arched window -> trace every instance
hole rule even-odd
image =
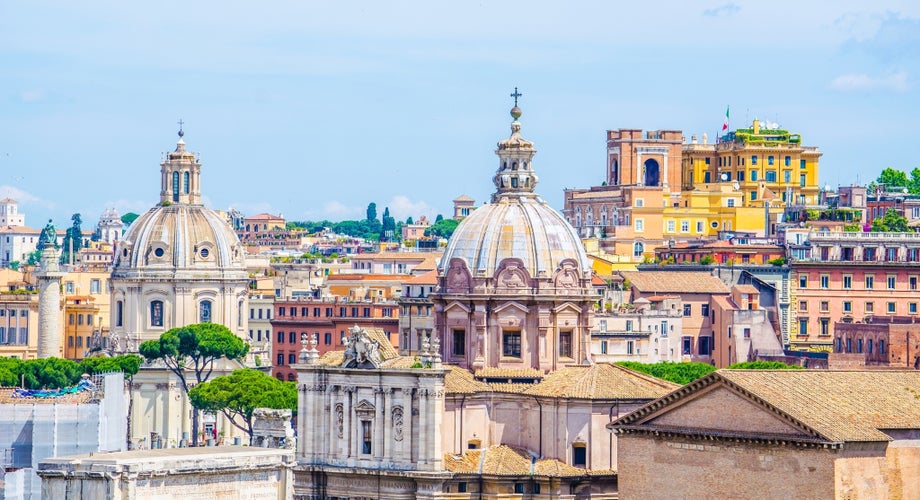
[[[202,300],[199,304],[199,323],[207,323],[211,322],[212,314],[212,302],[209,300]]]
[[[241,300],[238,305],[238,327],[242,327],[243,325],[243,314],[244,302]],[[261,313],[261,308],[260,310],[260,315]]]
[[[189,172],[184,172],[183,177],[183,188],[184,194],[189,194],[190,175]]]
[[[120,300],[116,302],[115,315],[115,326],[119,327],[123,326],[123,302]]]
[[[159,300],[155,300],[150,302],[150,327],[163,327],[163,302]]]
[[[173,202],[179,202],[179,181],[180,177],[178,172],[173,172],[172,179]]]
[[[633,256],[636,257],[640,257],[643,255],[644,251],[644,244],[640,242],[635,242],[633,246]]]

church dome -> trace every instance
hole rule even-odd
[[[443,276],[454,259],[462,260],[473,277],[492,277],[505,259],[520,259],[529,276],[550,278],[566,259],[584,276],[590,274],[591,266],[582,243],[575,229],[555,210],[534,193],[538,178],[532,168],[531,161],[536,152],[532,143],[521,136],[520,109],[516,105],[512,110],[511,137],[498,143],[499,168],[493,180],[497,189],[489,203],[477,208],[459,224],[451,237],[440,264],[438,273]]]
[[[174,273],[178,271],[200,269],[220,272],[219,276],[228,277],[227,271],[235,271],[245,277],[245,266],[242,248],[238,237],[224,218],[201,204],[200,185],[199,185],[201,162],[191,153],[187,152],[181,134],[175,151],[168,153],[166,160],[161,165],[161,182],[160,203],[138,217],[131,225],[118,246],[114,267],[114,275],[124,275],[136,270],[144,270],[146,274],[159,272]]]

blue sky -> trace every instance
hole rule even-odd
[[[203,194],[212,208],[234,207],[251,214],[269,210],[294,220],[360,218],[371,200],[400,218],[450,213],[452,199],[463,193],[483,202],[492,193],[496,142],[509,135],[509,94],[516,85],[523,93],[523,135],[537,144],[538,192],[554,207],[561,208],[564,188],[597,185],[604,179],[605,130],[617,128],[672,129],[712,137],[721,126],[726,106],[731,104],[733,129],[756,117],[780,123],[822,150],[820,182],[833,186],[872,179],[886,166],[909,170],[919,165],[915,144],[920,66],[920,3],[903,1],[771,2],[559,2],[342,1],[330,2],[54,2],[0,2],[0,195],[19,198],[29,225],[40,226],[47,217],[67,226],[71,212],[82,212],[87,228],[107,206],[140,213],[158,201],[160,152],[174,148],[178,118],[184,119],[188,148],[201,153]]]

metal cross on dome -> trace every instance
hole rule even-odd
[[[181,118],[180,118],[178,122],[177,122],[179,126],[179,135],[181,138],[184,134],[183,128],[184,122]]]
[[[517,87],[515,87],[513,93],[509,95],[514,98],[514,106],[516,107],[518,104],[518,98],[523,96],[523,94],[519,92]]]

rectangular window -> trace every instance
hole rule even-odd
[[[896,277],[894,276],[889,276],[891,275],[887,276],[887,288],[890,290],[894,290],[896,287]]]
[[[701,356],[709,356],[712,351],[712,337],[708,336],[700,336],[698,339],[698,354]]]
[[[671,220],[667,221],[667,232],[671,233],[675,232],[676,225],[675,221]]]
[[[910,302],[908,305],[908,310],[909,314],[917,314],[917,303],[915,302]]]
[[[684,304],[683,307],[683,316],[687,317],[691,316],[691,305],[689,304]]]
[[[745,175],[743,170],[739,170],[738,172],[737,170],[736,177],[737,181],[742,182],[745,180]]]
[[[633,320],[626,320],[625,329],[625,331],[629,332],[633,331]]]
[[[755,191],[751,191],[749,197],[750,201],[756,201],[757,199],[757,192]]]
[[[575,467],[586,468],[586,446],[582,444],[573,445],[573,466]]]
[[[873,313],[874,311],[874,302],[866,302],[865,305],[865,312],[868,313]]]
[[[909,289],[912,290],[917,290],[917,282],[918,280],[916,276],[913,276],[909,277]]]
[[[163,327],[163,302],[158,300],[150,302],[150,325],[153,327]]]
[[[800,169],[805,169],[806,167],[806,160],[802,159],[800,161]]]
[[[772,170],[770,170],[766,172],[765,180],[768,182],[775,183],[777,178],[776,173],[776,171]]]
[[[572,331],[560,331],[559,346],[559,357],[572,358]]]
[[[682,355],[690,355],[692,352],[692,337],[686,336],[682,338]]]
[[[845,301],[842,303],[843,307],[843,312],[846,313],[852,313],[852,302],[850,301]]]
[[[800,177],[800,187],[806,187],[806,176],[805,174],[801,174]]]
[[[703,317],[708,317],[710,313],[710,308],[709,304],[702,304],[701,307],[701,313]]]
[[[289,343],[292,345],[296,345],[297,341],[297,339],[296,332],[292,331],[290,332],[289,333]]]
[[[293,353],[289,353],[288,356],[288,364],[295,364],[296,362],[296,355]]]
[[[634,354],[634,341],[629,340],[631,341],[627,341],[627,354],[630,355]]]
[[[806,301],[799,301],[799,312],[807,312],[808,310],[808,302]]]
[[[783,173],[783,182],[786,183],[791,183],[792,170],[784,170]]]
[[[887,313],[890,314],[895,314],[896,312],[896,303],[894,302],[887,302]]]
[[[752,170],[750,173],[750,179],[753,183],[754,182],[758,180],[758,175],[759,171],[757,170]]]
[[[92,279],[90,285],[90,293],[95,294],[97,294],[101,293],[101,283],[99,279]]]
[[[846,289],[851,289],[852,287],[852,276],[850,275],[847,275],[843,276],[843,288]]]
[[[75,286],[73,282],[66,282],[65,285],[65,293],[69,294],[73,294],[74,292]]]
[[[696,224],[696,232],[698,233],[702,233],[704,230],[704,223],[701,221],[697,221]]]
[[[452,337],[452,354],[455,356],[461,356],[465,355],[465,330],[459,329],[454,329]]]
[[[770,155],[769,157],[768,155],[768,165],[774,165],[774,156]]]
[[[282,344],[284,343],[285,335],[283,331],[278,331],[277,334],[277,342]]]
[[[872,275],[866,275],[865,278],[865,289],[870,290],[874,288],[874,276]]]
[[[799,288],[802,289],[806,289],[808,285],[808,276],[806,275],[799,275]]]
[[[608,345],[607,341],[601,341],[600,348],[601,354],[607,354]],[[3,342],[1,341],[0,341],[1,344]]]
[[[787,155],[787,156],[784,157],[784,166],[790,166],[791,164],[791,157]]]
[[[362,454],[369,455],[372,453],[372,425],[371,421],[363,420],[361,421],[362,435]]]
[[[828,312],[829,310],[829,301],[821,301],[820,304],[820,312]]]
[[[644,220],[642,219],[635,219],[635,231],[638,232],[643,232],[644,230]]]
[[[758,163],[758,156],[754,155],[752,155],[751,158],[751,165],[757,165]]]
[[[279,366],[283,366],[284,364],[284,354],[280,353],[278,354],[277,355],[277,365]]]
[[[502,352],[503,356],[521,358],[521,335],[520,331],[506,331],[503,335],[503,350]]]
[[[727,201],[727,206],[731,208],[731,207],[735,207],[735,199],[733,198],[729,198]]]
[[[821,275],[820,278],[820,288],[823,289],[828,289],[829,287],[829,275]]]
[[[680,228],[681,232],[685,232],[683,233],[689,232],[689,221],[683,220],[682,219]]]

